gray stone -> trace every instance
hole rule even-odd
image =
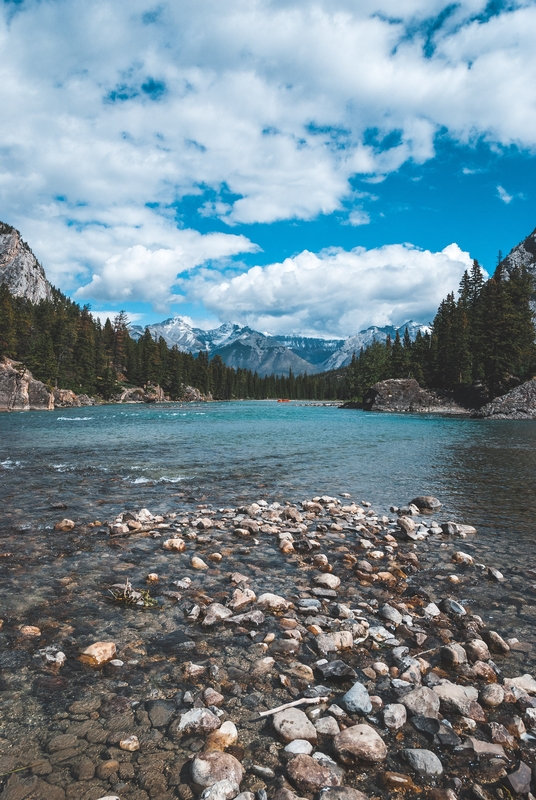
[[[380,607],[379,612],[379,616],[384,619],[398,626],[402,623],[403,618],[401,613],[397,610],[387,603],[386,603]]]
[[[340,731],[339,725],[335,719],[331,716],[327,717],[323,717],[315,721],[314,725],[318,733],[327,736],[333,736],[337,735]]]
[[[194,708],[189,711],[181,715],[179,719],[174,721],[170,727],[172,735],[183,735],[196,733],[205,734],[218,729],[221,725],[220,718],[214,714],[207,708]]]
[[[215,783],[203,791],[201,795],[201,800],[231,800],[237,796],[239,792],[239,785],[233,781],[225,779]]]
[[[417,772],[424,777],[431,778],[440,777],[443,773],[443,767],[440,760],[432,751],[424,749],[405,749],[403,753],[410,766]]]
[[[175,702],[162,700],[154,700],[146,703],[146,708],[150,720],[153,727],[164,727],[169,724],[172,717],[176,710]]]
[[[411,714],[437,718],[440,707],[440,700],[438,696],[433,690],[426,687],[420,687],[404,695],[401,700],[404,705]]]
[[[331,787],[322,789],[319,796],[319,800],[368,800],[367,796],[358,790],[347,786],[341,786],[339,787]]]
[[[313,746],[309,741],[301,739],[296,739],[287,744],[284,750],[285,752],[292,755],[297,755],[301,754],[310,755],[313,750]]]
[[[365,686],[361,682],[356,682],[348,692],[341,698],[341,703],[346,710],[350,713],[354,713],[364,715],[371,713],[372,709],[372,705],[369,694]]]
[[[410,501],[410,505],[414,505],[421,510],[428,510],[435,511],[440,509],[442,505],[440,501],[436,498],[432,496],[419,496]]]
[[[274,715],[273,722],[274,728],[283,740],[288,743],[296,739],[306,740],[316,744],[317,738],[317,732],[314,726],[304,712],[297,708],[289,708]]]

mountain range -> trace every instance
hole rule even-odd
[[[162,337],[170,347],[176,345],[181,350],[195,354],[204,351],[211,357],[219,355],[227,366],[254,370],[261,376],[272,374],[288,374],[290,369],[296,374],[304,373],[315,374],[349,365],[354,351],[358,354],[361,347],[365,347],[374,341],[385,342],[388,336],[394,339],[398,330],[402,337],[407,327],[411,339],[415,340],[418,330],[422,333],[431,332],[429,327],[410,320],[398,328],[391,326],[378,327],[372,326],[347,339],[326,339],[294,335],[269,335],[235,323],[228,322],[215,329],[207,330],[190,326],[183,318],[178,316],[144,327],[134,325],[130,326],[130,336],[138,340],[147,329],[155,339]]]
[[[377,327],[372,326],[346,339],[326,339],[296,335],[269,335],[235,323],[225,323],[216,329],[206,330],[190,326],[185,320],[177,316],[146,327],[154,338],[162,336],[169,346],[177,345],[180,350],[195,354],[205,350],[211,357],[219,355],[227,366],[246,368],[257,372],[262,376],[270,374],[288,374],[290,368],[296,374],[302,373],[315,374],[349,365],[353,353],[375,341],[384,342],[388,335],[394,340],[397,329],[402,337],[407,327],[411,339],[414,340],[419,329],[423,334],[430,331],[429,327],[411,320],[397,328],[392,326]],[[53,298],[52,288],[41,265],[17,230],[11,226],[0,222],[0,284],[5,283],[14,296],[27,298],[33,303]],[[515,266],[523,266],[536,278],[536,228],[501,261],[506,277]],[[142,337],[145,328],[133,324],[130,329],[131,336],[136,339]],[[536,294],[532,305],[536,312]]]

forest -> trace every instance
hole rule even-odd
[[[473,388],[473,396],[485,402],[532,378],[536,371],[536,355],[534,317],[530,302],[534,292],[533,277],[523,268],[510,269],[507,277],[500,259],[492,278],[485,281],[480,265],[475,260],[470,271],[465,272],[460,283],[457,299],[453,292],[442,301],[432,324],[431,334],[419,334],[413,343],[407,334],[381,344],[376,342],[353,357],[345,376],[347,397],[359,399],[374,382],[391,378],[414,377],[422,387],[462,393]]]
[[[408,333],[385,342],[376,342],[354,354],[349,367],[316,375],[260,376],[251,370],[228,368],[217,354],[212,360],[204,351],[195,356],[169,347],[162,337],[155,341],[147,330],[137,342],[129,336],[127,316],[123,311],[103,325],[92,315],[89,306],[81,307],[54,288],[52,301],[43,301],[35,305],[24,299],[12,296],[5,285],[0,286],[0,354],[24,363],[36,377],[49,385],[110,399],[123,387],[160,385],[172,400],[180,399],[187,384],[218,400],[283,398],[318,400],[360,400],[369,387],[381,379],[414,377],[422,387],[454,391],[478,387],[483,402],[532,377],[536,371],[535,327],[530,303],[534,290],[532,276],[522,268],[511,269],[507,277],[499,263],[493,276],[486,281],[477,261],[464,275],[456,298],[453,292],[440,304],[429,335],[420,334],[411,342]]]

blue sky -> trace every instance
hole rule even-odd
[[[370,324],[399,324],[411,317],[426,323],[474,257],[491,272],[499,249],[506,253],[536,227],[536,57],[536,2],[489,0],[315,0],[184,0],[179,4],[110,0],[3,0],[0,25],[0,219],[19,228],[57,287],[98,312],[126,309],[136,321],[147,323],[178,313],[205,327],[230,319],[274,333],[347,336]]]

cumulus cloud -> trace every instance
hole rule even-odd
[[[350,251],[334,248],[315,254],[305,250],[295,257],[263,267],[256,266],[241,274],[224,278],[208,271],[194,278],[191,285],[191,297],[203,299],[205,306],[222,319],[233,318],[274,334],[301,332],[316,335],[348,336],[370,325],[401,324],[409,318],[426,322],[432,319],[439,303],[447,293],[456,289],[463,273],[472,263],[470,256],[453,243],[439,252],[421,250],[409,244],[396,244],[368,250],[359,247]]]
[[[193,229],[176,232],[175,238],[179,239],[180,243],[172,249],[168,248],[151,249],[141,244],[135,245],[106,259],[102,268],[98,274],[93,274],[91,281],[75,292],[75,297],[82,299],[87,298],[120,302],[143,301],[150,302],[156,310],[166,311],[171,302],[179,302],[183,299],[181,295],[172,295],[172,288],[177,282],[178,275],[207,262],[219,260],[245,252],[255,252],[258,248],[243,236],[214,233],[203,236]]]
[[[469,142],[484,138],[492,144],[536,148],[536,61],[532,52],[536,31],[536,6],[532,0],[514,0],[502,11],[484,0],[364,0],[358,4],[350,0],[194,0],[150,6],[145,0],[86,2],[82,0],[27,0],[22,4],[3,3],[0,13],[0,217],[21,228],[64,289],[76,285],[81,273],[101,277],[93,286],[110,286],[109,269],[120,270],[120,254],[139,246],[153,251],[181,247],[173,238],[174,218],[161,216],[188,195],[200,195],[203,218],[218,217],[230,226],[295,218],[308,219],[346,209],[350,223],[365,223],[367,208],[352,208],[351,177],[358,175],[377,182],[409,160],[420,163],[434,156],[434,136],[443,129],[455,140]],[[159,275],[165,273],[167,256],[157,258]]]

